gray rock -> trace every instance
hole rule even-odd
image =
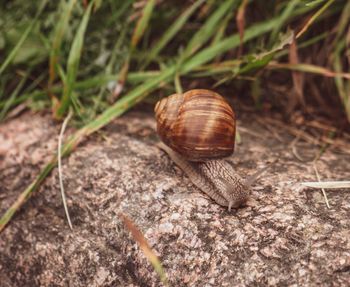
[[[256,185],[246,207],[229,212],[191,185],[189,180],[155,144],[158,140],[154,131],[155,123],[151,114],[132,112],[116,120],[102,131],[88,138],[70,157],[63,160],[63,171],[68,205],[74,229],[69,229],[62,204],[56,168],[0,235],[0,286],[162,286],[158,276],[135,241],[131,237],[118,216],[119,211],[125,213],[142,232],[150,245],[161,260],[171,286],[346,286],[350,281],[350,194],[348,190],[335,190],[327,193],[332,208],[327,209],[321,191],[302,188],[299,181],[316,180],[312,163],[297,161],[288,145],[294,139],[279,129],[277,137],[253,119],[239,123],[242,141],[230,161],[241,175],[245,176],[277,160]],[[2,214],[38,173],[55,148],[60,127],[50,119],[50,115],[27,113],[0,126],[0,210]],[[350,179],[350,155],[335,153],[327,150],[316,164],[322,178]],[[306,144],[299,147],[299,154],[318,153],[318,147]]]

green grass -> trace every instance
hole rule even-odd
[[[84,38],[86,30],[89,20],[91,12],[94,2],[92,1],[89,5],[85,12],[76,34],[73,41],[68,58],[67,62],[66,75],[63,77],[61,77],[64,87],[63,92],[59,106],[55,112],[55,116],[61,119],[66,112],[68,108],[73,97],[74,85],[75,85],[81,56],[82,52]]]
[[[0,52],[3,60],[0,64],[0,120],[5,119],[7,114],[18,105],[51,107],[54,118],[63,119],[69,110],[73,110],[79,129],[62,145],[61,156],[68,156],[85,137],[97,131],[128,110],[160,88],[180,92],[185,88],[181,82],[183,78],[200,80],[201,83],[216,82],[216,87],[225,84],[234,87],[238,83],[253,91],[252,96],[255,103],[270,100],[258,92],[261,82],[268,80],[272,70],[285,71],[280,76],[290,78],[293,71],[317,75],[333,87],[334,92],[323,97],[340,97],[344,113],[350,123],[350,77],[345,55],[350,53],[345,37],[350,19],[350,5],[345,1],[270,1],[265,6],[259,1],[249,1],[243,4],[240,0],[208,1],[202,0],[186,4],[172,5],[166,1],[160,2],[150,0],[140,7],[138,1],[88,1],[89,5],[85,7],[82,1],[69,0],[63,1],[29,1],[25,6],[21,0],[15,0],[0,9],[0,38]],[[4,229],[14,215],[57,165],[57,156],[53,150],[53,157],[0,219],[0,231]],[[301,63],[288,63],[288,48],[296,35]],[[323,51],[331,41],[332,46],[329,63],[317,62],[317,56],[307,52],[316,50]],[[39,43],[45,53],[32,53],[29,57],[24,48],[29,41]],[[238,8],[245,6],[239,18],[246,24],[238,31],[236,23]],[[9,29],[15,30],[20,36],[16,42],[10,41]],[[245,77],[254,79],[254,85],[250,87],[250,82],[241,79]],[[302,59],[316,59],[313,63],[303,63]],[[255,10],[261,11],[261,15],[256,15]]]
[[[43,0],[38,8],[37,12],[34,18],[24,32],[14,47],[11,48],[11,50],[5,59],[1,64],[0,69],[0,77],[3,73],[8,67],[17,55],[18,54],[20,49],[24,43],[27,39],[30,33],[39,19],[39,18],[47,4],[48,0]]]
[[[317,37],[317,30],[332,19],[334,24],[329,26],[329,32],[339,25],[334,46],[332,62],[325,68],[336,71],[334,88],[343,103],[343,109],[350,120],[350,112],[348,94],[348,81],[338,76],[347,71],[343,56],[347,51],[345,40],[346,26],[349,22],[348,11],[349,4],[344,1],[272,1],[265,7],[257,2],[251,1],[244,3],[246,29],[257,23],[256,19],[246,16],[257,7],[264,12],[265,18],[258,19],[260,24],[270,24],[272,19],[277,19],[272,30],[267,33],[256,31],[258,39],[246,45],[242,55],[236,59],[237,50],[230,51],[224,48],[233,40],[232,34],[237,32],[235,17],[243,2],[238,0],[214,1],[197,1],[190,5],[177,6],[149,1],[143,6],[133,9],[131,5],[138,2],[129,0],[122,3],[111,1],[89,1],[90,5],[85,8],[80,1],[72,0],[48,4],[44,1],[28,3],[18,15],[11,15],[11,7],[0,11],[5,20],[1,27],[0,41],[4,46],[1,51],[4,60],[0,65],[0,75],[10,80],[1,82],[0,89],[4,91],[0,101],[2,119],[17,105],[29,100],[34,103],[38,100],[43,101],[53,108],[53,117],[62,118],[69,107],[73,107],[83,124],[89,122],[108,105],[108,100],[114,99],[107,87],[108,81],[121,85],[120,90],[125,93],[136,84],[132,79],[135,74],[156,74],[175,62],[177,71],[172,79],[174,91],[181,89],[180,75],[193,76],[186,71],[193,64],[197,68],[209,58],[218,65],[228,57],[241,62],[216,82],[220,84],[236,83],[238,74],[247,74],[257,77],[256,71],[265,70],[265,73],[259,72],[259,78],[269,74],[268,63],[276,59],[285,64],[287,47],[277,53],[270,52],[280,40],[280,34],[285,34],[291,23],[297,22],[295,33],[299,37],[298,46],[302,46],[311,38]],[[25,81],[21,89],[11,90],[13,78],[9,76],[17,66],[16,58],[21,59],[20,65],[31,67],[33,72]],[[37,41],[38,37],[45,46],[48,68],[44,64],[43,54],[37,54],[38,59],[26,59],[25,46],[27,42]],[[25,89],[33,79],[38,77],[38,70],[47,75],[40,82],[40,86],[28,93]],[[16,43],[6,41],[9,28],[23,33]],[[212,69],[196,76],[218,79],[217,69]],[[255,56],[264,53],[270,53],[269,59],[251,61]],[[321,45],[328,37],[314,41],[313,45]],[[22,6],[18,0],[11,4],[17,8]],[[190,62],[184,68],[184,60],[191,58]],[[106,59],[100,65],[95,63],[102,59]],[[28,20],[34,11],[34,20]],[[169,26],[163,31],[156,28]],[[25,20],[16,23],[16,18]],[[21,30],[21,25],[28,28]]]

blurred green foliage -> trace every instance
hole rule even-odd
[[[19,104],[35,107],[51,108],[55,118],[62,118],[70,107],[81,124],[87,123],[132,89],[154,79],[148,75],[159,74],[173,66],[175,71],[162,86],[165,95],[182,89],[183,79],[196,77],[212,84],[206,88],[230,85],[239,89],[244,88],[247,94],[254,90],[251,96],[254,102],[262,103],[270,100],[264,91],[269,88],[266,83],[273,73],[279,72],[278,78],[292,89],[296,84],[290,78],[293,71],[312,73],[316,71],[320,76],[330,77],[319,91],[332,102],[337,101],[350,122],[350,89],[348,69],[349,65],[349,47],[346,35],[349,30],[349,1],[320,0],[316,1],[243,1],[237,0],[215,1],[185,1],[181,2],[171,1],[102,0],[96,1],[67,0],[55,1],[29,1],[13,0],[0,3],[0,107],[3,117]],[[289,48],[296,34],[299,63],[292,63],[288,58]],[[310,79],[301,89],[307,89],[309,85],[315,85],[315,81]],[[28,75],[20,90],[15,89],[23,79],[23,75]],[[305,103],[312,105],[316,101],[308,95]],[[305,60],[309,66],[298,65]],[[285,94],[286,98],[295,97],[291,94]],[[247,30],[253,35],[249,40]],[[315,65],[325,69],[314,69]],[[240,40],[243,35],[244,45]],[[285,73],[287,67],[291,72]]]

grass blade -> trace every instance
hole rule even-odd
[[[318,182],[302,182],[301,184],[308,187],[315,188],[336,189],[345,188],[350,188],[350,181],[325,181],[321,182],[317,181]]]
[[[245,12],[248,2],[248,0],[243,0],[240,5],[237,12],[236,21],[240,37],[240,41],[239,54],[238,52],[239,58],[242,53],[243,49],[243,43],[245,24]]]
[[[127,76],[129,71],[130,61],[132,55],[136,47],[148,26],[155,4],[155,0],[149,0],[143,9],[142,14],[140,18],[137,23],[133,33],[130,45],[130,50],[122,67],[118,75],[117,80],[117,84],[113,96],[116,99],[123,90]]]
[[[330,209],[330,207],[328,199],[326,192],[324,188],[321,188],[322,193],[324,197],[325,202],[328,209]],[[320,177],[318,171],[318,170],[315,164],[314,164],[313,168],[314,168],[316,175],[318,181],[320,182]]]
[[[350,79],[350,73],[335,72],[323,67],[318,66],[310,64],[302,64],[304,63],[298,64],[297,64],[275,63],[270,63],[267,67],[271,69],[284,69],[309,73],[317,74],[322,75],[326,77],[330,77],[334,78],[335,77],[339,77],[347,79]]]
[[[125,214],[119,212],[119,216],[121,219],[126,228],[128,229],[131,234],[133,238],[137,243],[143,252],[146,257],[152,265],[154,269],[158,274],[161,280],[165,286],[168,286],[167,278],[161,263],[159,259],[149,245],[143,234],[141,232],[135,225],[132,220],[128,218]]]
[[[97,88],[106,85],[111,81],[115,80],[118,75],[114,74],[109,74],[105,75],[101,75],[93,77],[92,78],[80,81],[75,83],[75,89],[81,91],[87,90],[93,88]],[[148,80],[152,78],[157,77],[160,73],[160,71],[148,71],[144,72],[134,72],[128,73],[127,82],[135,85]],[[19,96],[15,98],[9,106],[11,107],[21,103],[28,99],[44,99],[46,96],[46,91],[37,90],[30,93],[26,93]],[[62,85],[58,84],[51,87],[51,92],[55,93],[59,93],[63,91]],[[7,101],[0,101],[0,108],[2,108],[6,105]]]
[[[138,21],[131,39],[131,48],[134,49],[137,45],[144,33],[147,27],[155,5],[156,1],[154,0],[148,0],[148,1],[143,10],[142,15]]]
[[[40,5],[38,10],[33,20],[22,35],[16,45],[12,50],[0,67],[0,76],[11,62],[12,62],[16,55],[19,50],[25,41],[32,30],[35,24],[36,24],[48,1],[47,0],[43,0]]]
[[[318,10],[306,23],[301,30],[297,33],[296,38],[298,38],[304,34],[307,30],[320,15],[327,10],[327,8],[336,0],[330,0]]]
[[[306,106],[304,95],[304,76],[305,75],[300,72],[296,71],[292,71],[293,88],[293,92],[289,97],[289,102],[288,106],[287,113],[289,113],[294,110],[297,104],[301,105],[304,109]],[[299,60],[298,49],[295,37],[293,37],[293,40],[289,48],[289,63],[292,65],[297,65],[300,63]]]
[[[183,53],[182,58],[185,59],[192,55],[208,40],[215,34],[216,28],[221,21],[227,13],[231,12],[233,5],[236,0],[226,0],[225,2],[220,4],[219,8],[214,12],[212,14],[208,19],[201,27],[198,31],[191,39]]]
[[[235,13],[229,13],[231,14],[227,14],[224,19],[221,20],[219,27],[218,27],[216,32],[211,43],[211,45],[214,45],[221,41],[225,36],[225,32],[230,21],[233,18],[234,14]]]
[[[63,176],[61,160],[62,158],[61,153],[63,136],[67,125],[72,115],[73,115],[71,111],[70,111],[63,123],[61,129],[58,142],[58,167],[59,181],[61,193],[62,200],[66,216],[69,226],[71,230],[73,229],[69,213],[68,208],[66,201],[66,199],[63,182]]]
[[[146,61],[144,65],[143,64],[143,68],[147,66],[150,62],[156,58],[157,56],[162,50],[174,37],[181,29],[183,27],[190,17],[202,4],[205,0],[201,0],[197,1],[191,6],[182,13],[163,35],[160,39],[154,46],[151,50],[146,59]]]
[[[334,69],[337,73],[341,73],[343,70],[344,55],[349,55],[350,49],[347,44],[348,41],[345,33],[350,21],[350,2],[348,2],[344,8],[337,27],[337,34],[333,42],[333,44],[335,47],[333,54],[333,65]],[[347,81],[340,77],[335,77],[335,82],[338,92],[340,98],[344,107],[347,117],[349,123],[350,121],[350,80]]]
[[[199,52],[187,61],[183,66],[181,73],[187,73],[195,68],[200,66],[208,62],[217,56],[239,46],[240,42],[239,34],[235,34],[211,46]],[[269,31],[274,28],[278,18],[273,18],[271,20],[256,24],[246,29],[245,34],[244,42],[248,41]]]
[[[4,106],[3,106],[1,111],[0,112],[0,122],[4,119],[11,106],[15,101],[16,98],[22,89],[30,73],[29,70],[20,81],[8,99],[4,101]]]
[[[50,88],[55,79],[57,67],[56,66],[63,38],[67,29],[70,17],[74,6],[76,2],[76,0],[70,0],[68,4],[64,1],[60,2],[63,3],[63,7],[61,12],[61,16],[57,23],[52,44],[52,47],[50,51],[49,68],[49,81],[48,86],[50,90]]]
[[[71,93],[73,92],[76,79],[82,51],[84,38],[94,1],[91,1],[88,7],[85,11],[84,15],[74,39],[69,55],[67,65],[67,77],[66,81],[64,85],[63,95],[59,106],[55,114],[57,118],[61,118],[66,111],[70,104],[71,100]]]
[[[42,170],[35,180],[22,192],[16,200],[0,219],[0,232],[1,232],[9,221],[10,221],[13,216],[23,204],[25,202],[29,199],[33,191],[37,188],[56,165],[57,159],[55,156]]]

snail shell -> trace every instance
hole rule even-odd
[[[229,105],[223,97],[216,93],[205,89],[195,89],[182,94],[174,94],[159,101],[155,107],[155,111],[157,122],[157,132],[163,142],[185,158],[190,161],[203,161],[221,158],[229,156],[233,153],[235,141],[235,114]]]

